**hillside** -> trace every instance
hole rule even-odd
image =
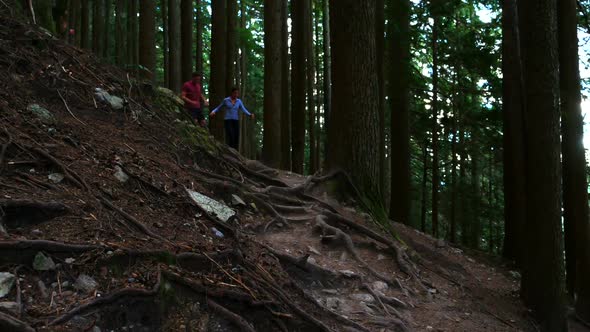
[[[3,15],[0,19],[0,148],[0,321],[1,331],[460,331],[535,331],[535,327],[518,298],[518,276],[482,256],[474,258],[455,248],[398,224],[393,225],[399,241],[377,228],[368,215],[360,211],[354,189],[343,173],[304,177],[267,168],[256,161],[247,160],[212,139],[206,130],[192,126],[182,111],[179,100],[170,91],[157,88],[56,39],[40,30]]]

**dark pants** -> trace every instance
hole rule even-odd
[[[225,120],[226,143],[231,147],[237,150],[239,149],[239,120]]]

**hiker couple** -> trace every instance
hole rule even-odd
[[[224,99],[221,104],[212,111],[209,115],[210,119],[214,117],[218,111],[225,110],[225,120],[226,144],[237,150],[239,147],[239,116],[238,111],[240,110],[251,118],[255,118],[254,114],[249,112],[245,107],[239,98],[239,90],[236,88],[232,88],[230,96]],[[198,125],[202,127],[206,127],[206,121],[202,110],[202,106],[209,106],[202,93],[201,77],[201,73],[193,73],[191,80],[185,83],[182,88],[182,99],[185,103],[185,108],[190,114],[193,120]]]

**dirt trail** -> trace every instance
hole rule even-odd
[[[518,281],[505,269],[485,259],[475,259],[450,246],[401,225],[393,225],[401,242],[379,229],[367,214],[358,211],[358,197],[345,174],[337,173],[307,178],[270,169],[215,142],[204,129],[193,127],[182,110],[182,103],[170,91],[159,89],[56,39],[39,29],[19,22],[0,9],[0,76],[10,78],[0,81],[0,279],[0,331],[325,331],[535,331],[534,326],[517,297]],[[225,222],[192,200],[187,189],[229,205],[237,214]],[[99,97],[105,92],[120,98],[122,109],[111,99]]]

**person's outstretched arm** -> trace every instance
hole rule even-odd
[[[245,107],[242,101],[240,99],[239,101],[239,109],[241,109],[243,113],[244,113],[252,118],[254,118],[254,114],[250,113]]]
[[[211,110],[210,116],[215,116],[215,115],[217,112],[218,111],[224,106],[225,100],[223,100],[221,104],[218,106],[212,111]]]

